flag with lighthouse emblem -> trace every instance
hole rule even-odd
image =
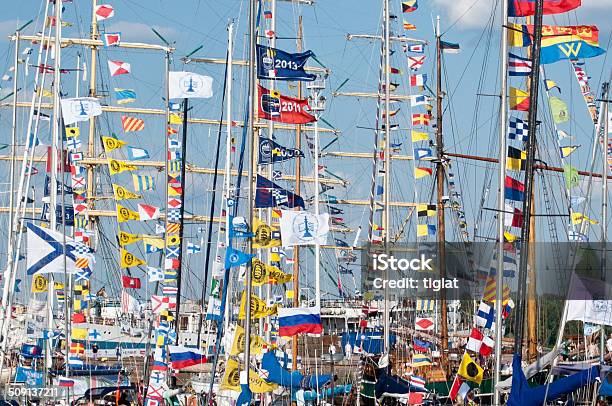
[[[301,245],[327,244],[327,235],[329,231],[329,214],[326,213],[318,215],[304,211],[298,212],[299,211],[282,210],[282,215],[280,220],[280,224],[282,244],[285,247]]]
[[[169,72],[169,99],[186,98],[209,98],[213,96],[212,86],[213,80],[211,77],[197,74],[191,72],[177,71]]]

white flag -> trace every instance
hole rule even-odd
[[[282,210],[282,216],[280,220],[280,224],[282,244],[285,247],[300,245],[326,244],[327,240],[327,235],[329,231],[329,213],[320,214],[317,218],[315,214],[304,211],[300,211]]]
[[[213,79],[208,76],[204,76],[189,72],[169,72],[169,99],[186,98],[209,98],[213,96],[212,85]]]
[[[89,97],[79,98],[61,99],[61,103],[62,113],[65,125],[69,125],[77,122],[86,121],[93,117],[101,115],[102,111],[100,103],[98,99]]]
[[[579,278],[573,275],[570,285],[568,295],[566,320],[579,320],[588,323],[599,324],[612,326],[612,300],[606,299],[601,299],[612,297],[612,287],[604,281],[584,278]],[[594,299],[594,294],[600,299]]]
[[[42,228],[31,223],[27,223],[27,242],[28,246],[27,255],[27,275],[33,275],[39,273],[43,273],[64,272],[64,252],[66,252],[66,271],[72,274],[82,270],[76,267],[77,255],[76,244],[73,239],[66,237],[59,232],[50,229]],[[63,244],[65,237],[65,249]]]

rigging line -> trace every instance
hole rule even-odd
[[[441,35],[443,35],[452,29],[458,22],[462,20],[464,16],[468,14],[471,10],[480,0],[475,0],[470,6],[470,7],[465,10],[448,28],[444,31],[443,31]],[[497,0],[496,3],[498,2]]]

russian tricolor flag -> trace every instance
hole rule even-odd
[[[294,336],[301,333],[321,334],[323,330],[321,320],[320,311],[320,307],[299,307],[295,308],[280,308],[278,312],[279,330],[279,336]]]
[[[185,368],[191,366],[206,363],[206,357],[203,353],[196,349],[189,348],[182,346],[168,346],[170,353],[170,359],[172,368],[177,370]]]
[[[59,386],[62,387],[74,387],[75,383],[72,379],[61,377],[59,379]]]

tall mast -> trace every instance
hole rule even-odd
[[[297,244],[293,249],[293,307],[300,307],[299,296],[299,247]],[[295,163],[295,191],[296,195],[300,195],[301,189],[301,184],[300,180],[301,174],[301,157],[297,155]],[[294,335],[292,338],[292,369],[297,371],[298,343],[298,335]],[[302,17],[301,14],[298,18],[298,28],[296,49],[298,53],[302,51],[302,38],[303,34]],[[299,123],[296,127],[295,138],[295,148],[301,151],[301,135],[302,127]],[[302,85],[301,81],[297,81],[297,98],[301,100],[302,98]],[[318,189],[314,198],[318,200]],[[299,210],[298,206],[293,210]],[[314,169],[318,172],[318,167]]]
[[[602,217],[601,221],[602,227],[601,248],[602,246],[601,275],[601,279],[605,281],[606,263],[607,255],[606,251],[608,219],[608,186],[607,175],[609,168],[608,160],[609,126],[610,121],[609,114],[609,94],[610,82],[603,84],[604,89],[605,101],[603,113],[604,121],[603,143],[602,146]],[[603,324],[600,328],[600,361],[603,366],[604,360],[604,352],[605,339],[604,335],[605,331],[605,327]]]
[[[390,70],[390,12],[389,8],[390,4],[389,0],[384,0],[384,30],[385,92],[384,120],[385,124],[384,153],[384,158],[383,162],[384,170],[383,203],[383,231],[385,251],[388,253],[390,246],[390,172],[391,167],[390,150]],[[389,289],[387,284],[385,284],[384,293],[384,341],[385,353],[389,355],[390,347],[390,330],[389,319],[390,315],[389,304]],[[388,268],[385,272],[385,279],[388,279]]]
[[[89,81],[89,88],[88,97],[96,97],[97,62],[97,54],[98,50],[97,46],[93,45],[91,47]],[[91,117],[89,120],[89,126],[87,150],[87,157],[95,157],[95,145],[96,141],[95,136],[95,117]],[[99,35],[98,30],[98,25],[95,10],[97,6],[97,0],[92,0],[91,41],[98,40]],[[87,166],[87,178],[86,182],[87,190],[87,196],[90,197],[94,195],[94,166]],[[89,221],[87,226],[90,231],[94,230],[95,225],[93,221]],[[93,201],[89,200],[89,209],[93,209]]]
[[[523,203],[523,221],[521,233],[521,248],[517,302],[517,310],[515,322],[515,354],[522,357],[526,303],[526,289],[529,255],[529,251],[534,248],[529,245],[530,237],[533,200],[530,198],[533,190],[534,165],[536,145],[537,115],[537,99],[539,87],[540,61],[540,53],[542,34],[543,6],[543,0],[537,0],[534,25],[534,37],[532,49],[532,71],[530,77],[531,86],[529,100],[528,125],[527,158],[525,174],[525,199]]]
[[[256,14],[257,0],[250,0],[249,23],[249,79],[248,83],[249,87],[248,98],[248,124],[246,141],[249,149],[248,184],[248,212],[249,224],[253,225],[255,211],[253,206],[255,193],[254,186],[255,152],[254,143],[255,139],[255,107],[256,55],[255,51],[256,41]],[[250,268],[250,264],[247,264],[246,280],[245,327],[245,347],[244,351],[245,369],[244,373],[246,382],[249,383],[249,378],[251,319],[252,272]],[[248,254],[252,253],[252,240],[248,238]]]
[[[437,113],[436,135],[437,157],[436,169],[437,201],[438,206],[437,215],[438,223],[437,238],[438,242],[439,274],[440,279],[446,278],[445,249],[445,218],[443,197],[444,195],[444,183],[445,179],[443,133],[443,112],[442,75],[440,19],[438,15],[436,22],[436,35],[437,83],[436,87]],[[448,345],[446,293],[443,288],[440,292],[440,333],[442,362],[445,366],[446,354]]]
[[[507,34],[505,29],[508,21],[508,0],[502,0],[501,7],[501,54],[500,75],[501,79],[500,100],[499,150],[499,176],[498,181],[499,185],[498,196],[498,235],[496,289],[495,338],[494,383],[494,405],[501,405],[501,394],[496,385],[502,380],[500,375],[502,354],[502,335],[503,331],[502,326],[503,321],[501,308],[503,299],[503,258],[504,252],[503,247],[505,226],[504,222],[505,200],[504,188],[506,173],[506,136],[508,116],[507,107],[507,85],[508,47]]]

